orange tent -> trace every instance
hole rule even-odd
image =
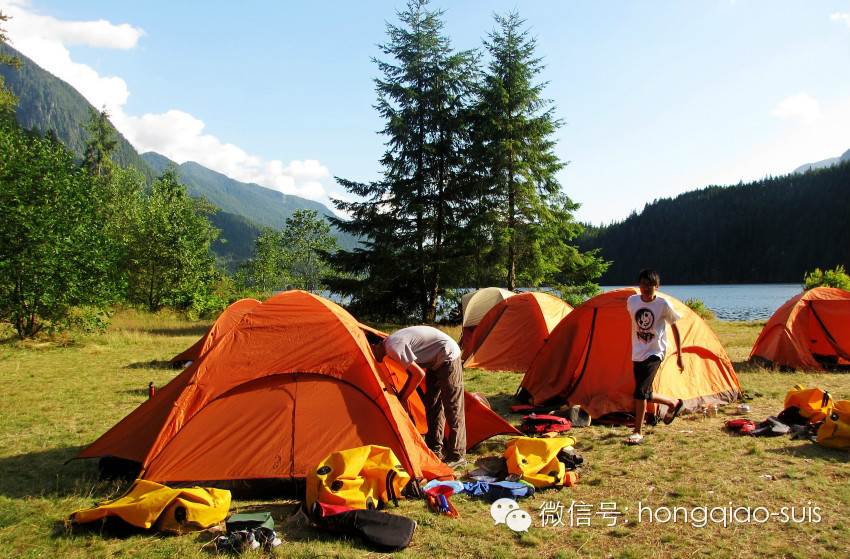
[[[140,463],[144,479],[174,485],[189,483],[213,486],[244,487],[246,483],[306,477],[308,472],[334,451],[371,444],[390,447],[408,472],[419,478],[454,475],[425,445],[413,422],[384,382],[360,324],[337,304],[303,291],[288,291],[272,297],[255,308],[217,342],[207,353],[83,451],[76,458],[110,456]]]
[[[482,319],[493,306],[506,299],[515,295],[514,292],[498,287],[488,287],[464,294],[461,299],[462,311],[462,332],[460,344],[461,348],[466,347],[473,332]]]
[[[173,357],[170,362],[175,363],[192,362],[196,361],[212,347],[216,342],[220,338],[237,324],[245,314],[249,312],[259,305],[260,301],[250,298],[238,300],[230,305],[221,313],[207,333],[194,344],[183,352]]]
[[[595,419],[616,412],[634,413],[633,393],[635,386],[631,356],[631,325],[626,303],[628,297],[639,292],[634,287],[605,292],[579,305],[560,322],[532,363],[521,384],[520,392],[536,405],[565,402],[571,405],[582,405]],[[722,345],[705,322],[682,302],[666,295],[682,318],[676,323],[681,336],[684,371],[679,371],[675,346],[668,326],[668,338],[672,341],[653,385],[653,391],[674,398],[684,400],[684,410],[691,413],[705,403],[727,403],[736,400],[741,392],[736,373]]]
[[[543,292],[528,292],[515,295],[498,303],[481,319],[463,353],[464,366],[492,370],[525,372],[556,326],[573,308],[558,297]]]
[[[806,370],[824,370],[834,367],[850,366],[850,292],[835,288],[817,287],[799,294],[782,305],[773,315],[762,330],[750,354],[750,360],[757,361],[761,360],[782,366]]]

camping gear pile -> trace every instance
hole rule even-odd
[[[819,388],[804,388],[800,383],[787,392],[784,403],[784,409],[778,414],[758,423],[746,418],[739,418],[728,420],[724,423],[730,431],[743,435],[760,436],[772,436],[791,435],[796,438],[806,438],[815,441],[822,446],[841,449],[850,449],[850,401],[844,400],[834,401],[829,393]]]

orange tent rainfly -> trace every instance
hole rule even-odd
[[[192,362],[196,361],[210,349],[220,338],[234,327],[244,315],[254,309],[260,302],[251,298],[247,298],[238,300],[230,305],[221,313],[207,333],[194,344],[190,347],[170,360],[173,363],[179,363]]]
[[[543,292],[528,292],[515,295],[498,303],[483,317],[473,333],[463,353],[464,366],[491,370],[525,372],[538,352],[542,347],[557,324],[571,311],[572,307],[558,297]]]
[[[817,287],[799,294],[782,305],[767,322],[754,345],[749,360],[804,370],[824,370],[850,367],[850,292],[835,288]]]
[[[461,299],[462,311],[462,334],[460,344],[461,348],[466,347],[473,332],[482,319],[493,306],[506,299],[515,295],[512,291],[496,287],[488,287],[464,294]]]
[[[605,292],[579,305],[559,323],[532,363],[521,384],[520,395],[536,405],[563,403],[583,406],[595,419],[617,412],[634,413],[633,391],[635,387],[631,357],[631,325],[626,303],[628,297],[639,292],[634,287]],[[681,335],[683,371],[679,370],[673,334],[668,331],[668,351],[652,387],[653,391],[684,401],[684,412],[694,412],[703,404],[732,402],[740,396],[740,387],[733,366],[720,342],[705,322],[687,306],[672,297],[666,296],[683,317],[676,323]]]
[[[390,448],[407,471],[419,479],[454,475],[427,447],[412,421],[379,373],[364,331],[351,315],[335,303],[303,291],[288,291],[272,297],[245,315],[207,353],[83,451],[76,458],[111,456],[141,464],[142,478],[171,485],[195,484],[249,490],[276,486],[278,481],[306,477],[308,472],[333,452],[371,444]]]

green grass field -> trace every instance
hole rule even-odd
[[[723,409],[717,418],[682,416],[671,425],[650,428],[644,445],[622,445],[629,428],[596,426],[571,431],[586,464],[578,484],[570,488],[542,491],[519,504],[534,520],[527,533],[514,531],[490,518],[490,504],[460,495],[451,498],[461,518],[437,516],[421,501],[406,501],[389,511],[413,518],[419,524],[410,547],[398,555],[411,558],[456,557],[514,557],[534,559],[581,557],[847,557],[850,541],[846,510],[850,497],[850,452],[824,448],[805,439],[738,437],[725,431]],[[65,336],[48,341],[21,343],[6,335],[0,349],[0,557],[209,557],[216,554],[203,547],[214,536],[204,533],[176,537],[143,532],[124,536],[65,523],[70,512],[121,493],[123,487],[98,481],[95,461],[67,461],[146,399],[149,381],[161,387],[177,374],[165,362],[197,340],[210,324],[188,322],[171,315],[148,315],[126,311],[117,314],[105,335]],[[836,399],[850,399],[850,378],[847,374],[781,373],[748,366],[744,360],[764,323],[710,322],[735,364],[743,391],[753,396],[751,418],[761,420],[782,410],[785,393],[796,383],[828,389]],[[271,510],[284,544],[267,555],[283,557],[380,557],[356,540],[342,540],[290,519],[299,503],[291,501],[233,501],[231,511]],[[466,389],[484,393],[496,411],[505,415],[522,375],[475,370],[465,371]],[[503,455],[505,436],[482,442],[468,457],[473,459]],[[518,425],[520,416],[508,416]]]

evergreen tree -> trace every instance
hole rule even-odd
[[[362,245],[352,251],[339,251],[330,259],[334,266],[349,276],[331,280],[332,290],[352,296],[352,307],[363,316],[405,318],[416,316],[423,321],[433,321],[449,254],[445,245],[451,229],[458,226],[457,201],[462,194],[458,175],[462,167],[461,146],[465,141],[461,110],[471,88],[469,80],[474,74],[474,58],[471,52],[453,53],[448,39],[442,33],[442,12],[427,10],[428,0],[411,0],[399,16],[404,26],[388,25],[389,42],[381,47],[385,55],[392,57],[392,61],[376,61],[384,78],[376,79],[377,109],[386,122],[382,133],[387,136],[387,150],[381,160],[384,170],[383,181],[364,184],[337,178],[340,184],[365,202],[335,202],[336,207],[352,216],[350,221],[332,220],[339,229],[364,239]]]
[[[562,191],[555,174],[565,166],[554,153],[554,134],[562,123],[554,115],[555,107],[541,96],[546,83],[534,83],[544,67],[540,59],[535,57],[536,41],[520,28],[524,23],[514,11],[505,17],[494,15],[497,27],[484,42],[491,59],[484,76],[476,116],[472,159],[477,161],[479,176],[475,193],[481,219],[474,225],[479,247],[487,247],[488,254],[477,257],[502,264],[497,267],[505,272],[504,284],[512,291],[519,286],[579,286],[580,291],[593,293],[596,287],[590,282],[604,271],[606,265],[591,254],[581,254],[566,243],[581,232],[581,226],[573,220],[572,212],[579,208]]]
[[[113,137],[114,130],[108,120],[108,114],[105,108],[99,112],[89,107],[90,121],[83,127],[90,133],[90,139],[87,143],[83,158],[83,165],[93,177],[102,177],[108,175],[114,166],[111,160],[111,154],[119,143]]]

